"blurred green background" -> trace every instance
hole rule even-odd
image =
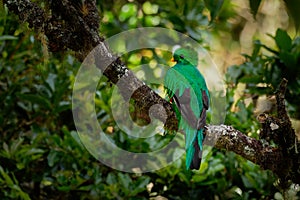
[[[231,152],[215,149],[209,152],[199,171],[186,171],[184,161],[184,157],[163,169],[154,172],[142,174],[137,170],[133,173],[124,173],[107,167],[90,155],[78,138],[72,116],[71,104],[73,83],[80,63],[75,60],[74,52],[51,53],[46,50],[47,42],[42,33],[38,33],[29,29],[27,23],[22,23],[4,7],[0,11],[0,134],[0,199],[179,199],[283,199],[283,194],[276,186],[276,178],[272,172],[262,170],[254,164]],[[209,53],[223,75],[226,83],[226,115],[225,124],[231,125],[249,136],[258,138],[260,126],[256,119],[256,115],[262,112],[274,113],[274,100],[273,93],[281,79],[285,76],[289,81],[286,99],[289,113],[292,118],[294,127],[299,135],[300,103],[300,40],[296,31],[300,18],[296,8],[300,8],[296,1],[290,1],[286,6],[284,1],[274,0],[252,0],[248,1],[236,0],[203,0],[193,1],[165,0],[122,0],[110,1],[96,1],[101,18],[99,33],[107,38],[123,31],[139,27],[163,27],[176,30],[189,36],[200,43]],[[117,127],[110,109],[112,86],[105,81],[99,83],[96,97],[96,108],[98,119],[107,135],[120,147],[131,151],[148,152],[167,142],[169,136],[156,135],[150,140],[132,138]],[[144,49],[123,55],[122,59],[137,76],[145,80],[161,76],[160,63],[170,64],[171,53],[152,49]],[[288,194],[290,199],[298,199],[300,195],[297,186],[293,185]],[[138,68],[142,64],[149,64],[151,68],[146,73]],[[39,5],[44,5],[44,1],[36,1]],[[152,85],[153,90],[161,87]]]

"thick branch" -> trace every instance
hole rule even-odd
[[[260,141],[250,137],[231,127],[232,126],[221,125],[215,126],[217,125],[211,125],[207,127],[206,134],[208,144],[214,145],[217,148],[232,151],[250,161],[261,166],[264,169],[268,169],[272,171],[277,174],[281,173],[281,170],[285,167],[287,163],[283,161],[287,160],[286,159],[282,152],[279,149],[266,144],[264,144]]]
[[[273,147],[268,144],[250,137],[231,127],[232,126],[220,125],[208,125],[206,132],[206,144],[213,145],[217,148],[232,151],[250,161],[260,166],[264,169],[272,170],[280,179],[281,187],[285,188],[289,186],[290,181],[300,184],[300,175],[299,154],[291,156],[286,155],[281,148]]]

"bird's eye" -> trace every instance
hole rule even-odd
[[[184,55],[182,54],[179,56],[182,60],[184,57]]]

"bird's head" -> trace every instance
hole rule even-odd
[[[180,48],[176,49],[173,55],[173,60],[178,63],[187,64],[189,63],[195,66],[197,66],[198,62],[198,55],[196,51],[192,49],[188,48]]]

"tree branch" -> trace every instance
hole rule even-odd
[[[95,55],[96,64],[98,68],[103,70],[104,75],[113,83],[119,86],[125,100],[132,98],[135,102],[141,112],[145,113],[150,120],[149,111],[152,108],[150,115],[162,121],[166,121],[165,126],[167,130],[177,130],[178,122],[169,102],[163,99],[135,76],[125,65],[119,58],[113,55],[98,32],[100,19],[95,4],[95,0],[86,1],[82,4],[77,1],[66,0],[56,1],[50,1],[49,6],[50,12],[41,8],[36,4],[28,0],[3,0],[9,10],[17,15],[24,22],[28,22],[30,27],[45,34],[48,39],[49,50],[53,52],[69,49],[76,52],[76,58],[81,62],[96,47]],[[229,126],[222,125],[218,126],[211,125],[207,126],[206,136],[208,143],[215,143],[215,147],[232,151],[253,162],[259,165],[264,169],[268,169],[274,172],[279,178],[282,184],[282,188],[287,187],[291,181],[295,183],[300,183],[300,167],[299,144],[285,108],[284,97],[287,81],[283,80],[276,94],[277,106],[277,117],[269,116],[265,114],[259,115],[258,120],[262,123],[261,136],[261,141],[251,138]],[[164,110],[157,106],[152,107],[153,105],[160,105],[166,109]],[[269,145],[274,140],[275,146]],[[109,63],[109,67],[105,66]]]
[[[283,161],[285,159],[283,153],[277,148],[264,144],[260,141],[250,137],[239,131],[230,126],[224,125],[211,125],[207,127],[206,133],[208,138],[207,140],[208,144],[215,144],[214,146],[217,148],[232,151],[250,161],[261,166],[264,169],[268,169],[272,171],[276,174],[280,172],[281,168],[287,164],[283,162],[280,163],[279,161]]]
[[[234,152],[239,155],[248,160],[258,165],[265,170],[270,170],[274,173],[279,177],[280,188],[284,189],[288,188],[291,182],[299,184],[300,182],[299,154],[297,155],[289,156],[284,153],[281,148],[275,147],[256,139],[249,137],[243,133],[237,130],[230,126],[222,125],[211,125],[207,127],[206,134],[207,141],[205,142],[209,145],[214,145],[216,148],[223,149]]]

